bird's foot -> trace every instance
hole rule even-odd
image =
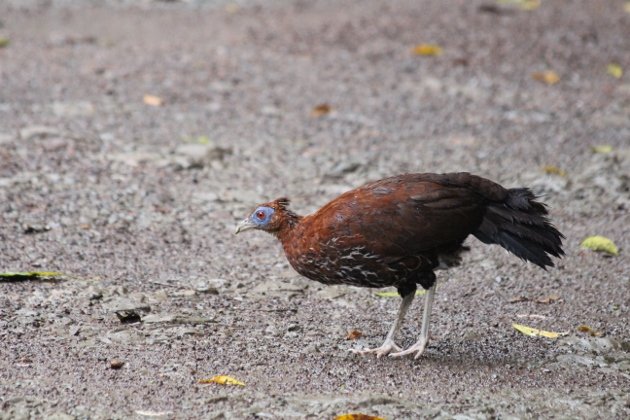
[[[380,358],[391,353],[392,351],[399,352],[403,349],[395,344],[393,340],[386,340],[379,348],[365,349],[360,350],[358,349],[351,349],[350,351],[355,354],[365,355],[366,354],[375,353],[377,358]]]
[[[423,353],[425,349],[428,342],[428,339],[421,338],[420,340],[413,345],[407,349],[403,351],[399,351],[394,353],[390,353],[388,357],[400,357],[405,356],[409,354],[416,353],[413,359],[418,359]]]

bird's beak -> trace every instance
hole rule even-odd
[[[246,218],[237,225],[235,232],[235,234],[248,230],[253,229],[257,227],[257,225],[252,222],[249,218]]]

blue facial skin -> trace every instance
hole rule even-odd
[[[250,217],[250,220],[259,228],[264,228],[270,221],[274,213],[274,209],[268,207],[259,207],[254,211]]]

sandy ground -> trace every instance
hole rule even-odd
[[[388,418],[628,418],[630,411],[629,247],[630,87],[627,74],[616,80],[605,68],[614,61],[630,72],[630,17],[621,1],[543,1],[538,10],[526,11],[486,1],[205,1],[0,1],[0,36],[11,40],[0,52],[0,271],[54,270],[66,274],[62,281],[0,281],[0,418],[329,418],[345,412],[360,412]],[[486,176],[509,187],[530,186],[544,195],[556,224],[566,236],[566,257],[547,273],[473,239],[463,266],[440,275],[433,320],[433,340],[421,361],[352,356],[348,349],[380,344],[398,307],[399,299],[375,297],[374,290],[323,286],[299,277],[288,265],[276,240],[260,232],[233,236],[234,225],[257,203],[288,194],[296,211],[307,214],[345,190],[369,180],[404,172],[464,171]],[[608,236],[618,244],[621,255],[613,258],[579,248],[582,238],[595,234]],[[569,334],[556,340],[526,337],[512,329],[512,322]],[[418,334],[421,309],[419,298],[403,331],[402,344],[411,345]],[[227,373],[247,384],[243,387],[196,384],[199,379]],[[410,48],[419,43],[439,43],[444,53],[436,57],[413,56]],[[532,79],[532,72],[555,70],[561,81],[551,86]],[[318,117],[311,112],[318,104],[329,104],[331,112]],[[163,99],[161,107],[144,104],[147,93]],[[611,145],[611,153],[593,153],[593,145]],[[345,340],[349,330],[361,330],[359,340]],[[581,324],[591,327],[597,336],[578,331]],[[546,164],[565,172],[546,174]],[[112,369],[113,358],[124,362],[120,369]]]

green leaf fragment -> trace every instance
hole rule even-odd
[[[613,241],[606,237],[598,235],[590,236],[584,239],[581,244],[582,247],[588,249],[598,252],[603,252],[612,255],[618,255],[619,252],[617,247]]]
[[[605,154],[612,153],[614,148],[610,145],[595,145],[591,148],[594,153]]]
[[[0,48],[3,48],[8,46],[9,45],[10,41],[8,38],[4,37],[0,37]]]
[[[14,281],[23,280],[52,279],[56,279],[63,276],[63,274],[59,272],[7,272],[3,273],[0,273],[0,280],[10,280]]]
[[[611,63],[607,65],[607,73],[615,78],[620,79],[623,75],[623,69],[619,64],[613,63]]]

